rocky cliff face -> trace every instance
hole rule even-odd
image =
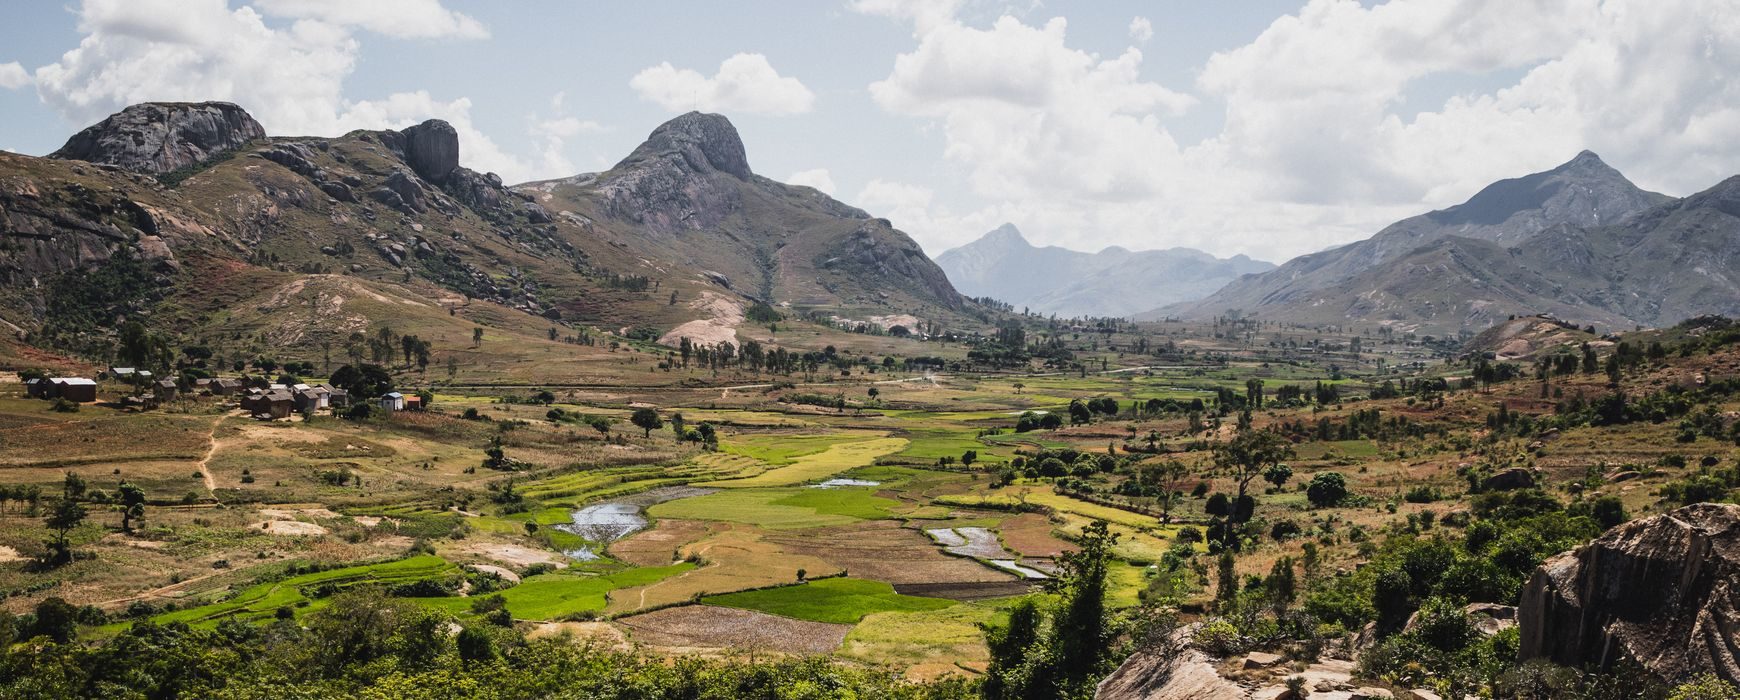
[[[1700,674],[1713,673],[1732,683],[1740,683],[1740,505],[1704,503],[1624,524],[1581,548],[1550,558],[1535,572],[1523,594],[1519,614],[1522,658],[1544,658],[1570,667],[1609,666],[1622,659],[1634,661],[1667,683],[1682,682]]]
[[[76,134],[60,149],[49,155],[54,158],[80,160],[116,166],[140,173],[161,174],[201,163],[214,156],[265,136],[264,128],[239,106],[224,102],[197,103],[145,103],[131,106]]]
[[[752,177],[743,145],[734,127],[721,115],[690,112],[663,124],[611,171],[615,175],[599,186],[608,213],[663,233],[716,227],[729,216],[743,209],[742,195],[730,182],[720,182],[713,174],[723,174],[744,182]]]

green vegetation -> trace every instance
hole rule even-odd
[[[796,585],[706,597],[702,603],[753,610],[810,621],[844,624],[852,624],[872,613],[940,610],[958,604],[951,600],[900,595],[888,583],[842,577],[818,580]]]

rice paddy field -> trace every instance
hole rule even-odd
[[[1067,371],[1033,365],[1023,371],[873,372],[856,365],[843,376],[768,377],[740,372],[633,383],[618,371],[603,384],[576,383],[535,401],[531,386],[437,386],[431,410],[353,421],[327,417],[271,422],[249,420],[222,398],[187,399],[150,413],[97,405],[57,414],[0,381],[0,486],[55,491],[68,471],[109,500],[90,500],[90,518],[67,535],[82,556],[47,579],[28,564],[49,536],[36,503],[23,496],[0,502],[0,607],[21,613],[50,591],[111,616],[92,630],[107,635],[141,619],[212,627],[227,619],[260,625],[321,610],[337,592],[364,586],[469,620],[499,604],[518,626],[553,629],[583,621],[631,644],[673,655],[754,652],[820,654],[920,678],[981,673],[987,660],[983,629],[1023,596],[1037,596],[1091,527],[1102,524],[1115,536],[1106,599],[1115,610],[1133,610],[1155,595],[1161,566],[1176,566],[1187,603],[1211,595],[1204,554],[1210,495],[1235,493],[1239,484],[1214,464],[1212,446],[1232,435],[1234,414],[1144,407],[1211,405],[1223,393],[1323,382],[1344,388],[1344,404],[1273,406],[1253,414],[1257,427],[1341,425],[1358,409],[1444,428],[1425,438],[1307,433],[1294,440],[1285,483],[1252,482],[1260,520],[1319,533],[1326,570],[1357,565],[1357,546],[1341,533],[1449,511],[1462,493],[1459,465],[1478,458],[1475,439],[1494,400],[1538,414],[1552,409],[1520,388],[1507,395],[1455,392],[1443,406],[1358,398],[1389,368],[1378,360],[1423,354],[1418,344],[1368,342],[1366,354],[1293,355],[1216,335],[1214,329],[1155,324],[1143,332],[1193,349],[1161,363],[1126,350],[1124,335],[1072,339],[1079,365]],[[1605,458],[1656,465],[1673,426],[1637,425],[1600,434],[1569,430],[1534,456],[1550,480],[1586,483],[1590,464]],[[1237,572],[1262,575],[1281,556],[1298,557],[1304,537],[1264,532]],[[1344,507],[1313,508],[1302,485],[1324,470],[1341,473],[1362,500]],[[123,482],[145,488],[145,517],[125,533],[113,495]],[[1617,491],[1638,513],[1655,506],[1652,492],[1670,471],[1661,467]],[[1181,471],[1167,512],[1152,470],[1173,462]],[[1071,403],[1115,399],[1117,411],[1071,417]],[[1016,432],[1022,415],[1059,415],[1061,425]],[[650,407],[665,425],[645,433],[629,417]],[[1442,503],[1403,497],[1423,484],[1443,491]],[[902,340],[916,351],[963,355],[964,349]],[[847,409],[812,404],[816,396],[849,398]],[[525,378],[530,367],[497,367],[502,376]],[[1281,343],[1306,330],[1265,329]],[[618,358],[654,357],[643,347]],[[1052,459],[1063,473],[1040,473]]]

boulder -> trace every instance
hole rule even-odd
[[[239,106],[225,102],[197,103],[143,103],[131,106],[74,135],[49,157],[85,161],[116,166],[132,171],[157,175],[205,162],[215,156],[266,136],[263,127]]]
[[[1605,668],[1628,659],[1666,683],[1680,683],[1701,674],[1713,674],[1731,683],[1740,683],[1740,533],[1740,505],[1702,503],[1620,525],[1586,545],[1546,560],[1534,573],[1524,590],[1518,612],[1522,659],[1542,658],[1565,666]]]
[[[1535,487],[1535,479],[1533,474],[1530,470],[1520,467],[1513,467],[1493,474],[1482,481],[1480,490],[1487,491],[1503,491],[1525,489]]]
[[[384,187],[398,195],[408,210],[413,213],[422,213],[427,209],[423,187],[413,178],[402,170],[396,170],[384,180]]]
[[[444,120],[433,119],[402,130],[404,159],[420,177],[439,185],[458,167],[459,147],[456,130]]]
[[[1394,694],[1390,691],[1386,689],[1374,687],[1362,687],[1354,689],[1350,696],[1350,700],[1393,700]]]
[[[1281,656],[1274,654],[1262,652],[1252,652],[1247,655],[1243,661],[1243,668],[1248,669],[1260,669],[1269,668],[1278,665],[1284,660]]]

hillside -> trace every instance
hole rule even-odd
[[[1603,330],[1628,330],[1635,326],[1666,326],[1694,316],[1740,314],[1740,281],[1732,272],[1740,262],[1740,178],[1732,178],[1711,189],[1637,214],[1616,225],[1588,227],[1561,225],[1546,229],[1513,246],[1458,236],[1444,237],[1305,297],[1266,306],[1265,315],[1302,322],[1343,323],[1349,320],[1380,321],[1431,332],[1481,329],[1515,315],[1546,313],[1582,325],[1595,324]]]
[[[153,103],[136,105],[76,134],[50,158],[0,154],[0,267],[8,288],[0,298],[0,320],[36,343],[101,357],[109,351],[112,329],[125,319],[151,320],[163,332],[200,337],[248,311],[239,306],[300,276],[333,275],[378,292],[385,283],[400,291],[387,294],[437,305],[456,318],[483,303],[533,320],[509,324],[540,336],[548,326],[595,327],[642,339],[732,341],[747,309],[756,302],[855,318],[914,315],[936,323],[966,319],[964,302],[914,242],[882,221],[810,189],[783,185],[753,174],[735,129],[720,115],[686,114],[656,129],[646,142],[609,172],[509,188],[497,176],[464,168],[455,129],[436,119],[401,130],[357,131],[333,138],[267,136],[242,108],[225,103]],[[302,356],[343,341],[358,323],[325,324],[317,321],[282,340]]]
[[[1521,245],[1541,231],[1556,226],[1597,226],[1619,223],[1672,199],[1637,187],[1593,153],[1586,151],[1553,170],[1492,183],[1463,204],[1398,221],[1365,240],[1290,260],[1271,272],[1237,280],[1202,300],[1159,309],[1145,316],[1210,317],[1233,309],[1271,319],[1303,311],[1300,321],[1331,322],[1392,320],[1424,323],[1440,330],[1483,327],[1492,317],[1482,309],[1504,300],[1449,296],[1456,289],[1511,284],[1468,258],[1491,258],[1490,251]],[[1420,253],[1434,255],[1423,246],[1452,237],[1463,239],[1460,262],[1420,259],[1405,264],[1401,259]],[[1462,282],[1400,279],[1400,270],[1431,271],[1436,263],[1440,270],[1460,269],[1475,275]],[[1409,289],[1388,289],[1372,284],[1389,275]],[[1556,310],[1523,306],[1523,312]]]
[[[622,272],[715,286],[741,296],[784,306],[898,311],[921,315],[961,311],[964,303],[944,275],[912,240],[883,220],[832,199],[811,188],[786,185],[752,173],[736,129],[723,116],[691,112],[660,126],[633,153],[606,172],[516,186],[513,190],[553,213],[556,225],[568,235],[593,239],[592,254],[626,256],[637,263]]]
[[[1005,224],[973,242],[939,254],[937,263],[964,294],[990,297],[1036,313],[1066,316],[1126,316],[1161,305],[1201,298],[1242,275],[1265,272],[1275,265],[1243,256],[1221,259],[1187,247],[1136,252],[1113,246],[1096,253],[1085,253],[1054,246],[1034,247],[1013,224]]]

